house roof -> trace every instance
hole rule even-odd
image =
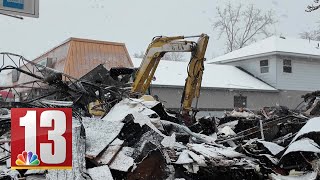
[[[223,89],[232,89],[253,90],[276,91],[278,90],[233,66],[227,65],[205,64],[205,68],[202,83],[202,87],[208,88]],[[187,76],[187,67],[189,62],[182,62],[162,60],[159,64],[157,69],[155,73],[155,80],[151,82],[153,85],[162,86],[172,86],[183,87],[185,84],[185,80]],[[139,67],[141,63],[142,59],[138,58],[131,58],[135,67]]]
[[[92,43],[99,44],[110,45],[114,45],[125,46],[125,44],[123,43],[115,42],[105,41],[89,39],[79,38],[73,37],[71,37],[69,38],[60,44],[54,47],[42,54],[36,58],[34,60],[38,59],[55,50],[73,41],[75,42]]]
[[[311,41],[303,39],[288,38],[286,37],[272,36],[270,37],[252,44],[237,50],[231,52],[208,61],[208,63],[219,63],[230,62],[240,60],[262,56],[268,55],[279,54],[298,56],[302,56],[310,58],[320,59],[320,54],[319,41]]]

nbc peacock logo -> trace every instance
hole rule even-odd
[[[41,163],[40,162],[38,158],[38,155],[33,153],[34,152],[29,152],[23,151],[22,153],[17,156],[17,160],[15,161],[16,165],[21,166],[37,166]]]

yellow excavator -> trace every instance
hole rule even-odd
[[[186,125],[190,125],[194,119],[197,112],[198,99],[200,95],[200,91],[202,79],[204,68],[205,54],[207,46],[209,40],[209,36],[205,34],[202,34],[197,36],[184,36],[164,37],[162,36],[154,38],[148,47],[140,66],[138,72],[136,73],[134,82],[132,86],[132,93],[141,94],[145,94],[150,85],[152,79],[160,61],[163,56],[168,52],[191,52],[191,58],[188,67],[188,76],[187,76],[181,101],[180,113],[184,120]],[[184,40],[190,38],[195,38],[197,37],[199,38],[197,42]],[[192,108],[193,98],[197,98],[195,108]],[[190,111],[192,113],[190,116]]]

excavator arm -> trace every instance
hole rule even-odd
[[[196,48],[192,52],[191,59],[188,66],[188,76],[186,80],[182,97],[181,102],[181,112],[184,116],[184,114],[190,115],[189,114],[190,111],[195,112],[197,112],[192,110],[192,103],[194,98],[196,98],[196,108],[198,104],[198,99],[200,95],[200,90],[202,81],[202,77],[204,69],[204,67],[205,55],[209,38],[207,35],[202,35],[204,36],[200,37],[197,43]],[[196,114],[191,115],[194,117],[195,115]]]
[[[155,37],[148,47],[135,78],[135,80],[132,86],[132,93],[144,94],[149,87],[152,79],[160,61],[164,54],[168,52],[191,52],[191,59],[188,68],[188,75],[186,79],[183,95],[181,101],[181,113],[184,115],[188,114],[192,110],[191,106],[194,98],[199,97],[200,93],[201,84],[204,67],[204,57],[206,50],[209,38],[207,34],[202,34],[198,36],[186,36],[164,37]],[[199,37],[198,42],[183,40],[189,38],[193,38],[195,37]]]
[[[132,87],[132,92],[144,94],[149,87],[157,67],[159,63],[161,58],[163,57],[165,53],[170,52],[190,52],[194,49],[196,44],[194,42],[188,41],[181,40],[187,38],[183,36],[177,36],[173,37],[158,37],[154,38],[150,45],[149,45],[142,61],[139,69],[135,77],[135,80]]]

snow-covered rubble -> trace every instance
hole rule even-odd
[[[217,119],[209,117],[202,118],[192,127],[188,127],[183,124],[178,124],[179,120],[167,113],[161,103],[151,99],[141,99],[125,98],[114,106],[104,118],[94,118],[82,117],[81,121],[76,118],[73,119],[73,171],[28,171],[24,173],[17,171],[2,170],[2,177],[8,176],[13,178],[22,176],[32,178],[57,180],[66,177],[70,179],[143,179],[243,179],[250,177],[249,179],[307,179],[314,179],[318,177],[320,147],[319,149],[320,118],[315,118],[305,121],[303,127],[298,131],[287,132],[283,137],[280,133],[275,141],[263,140],[259,137],[248,139],[246,133],[251,134],[255,133],[260,135],[261,126],[246,128],[246,123],[251,123],[249,119],[243,122],[235,116],[230,119]],[[281,123],[291,123],[297,120],[295,116],[283,118],[266,120],[265,124],[271,123],[281,125]],[[287,146],[280,145],[281,138],[285,139],[290,137],[286,134],[292,134]],[[240,113],[239,118],[255,118],[258,116],[244,116]],[[262,126],[267,133],[269,126]]]

